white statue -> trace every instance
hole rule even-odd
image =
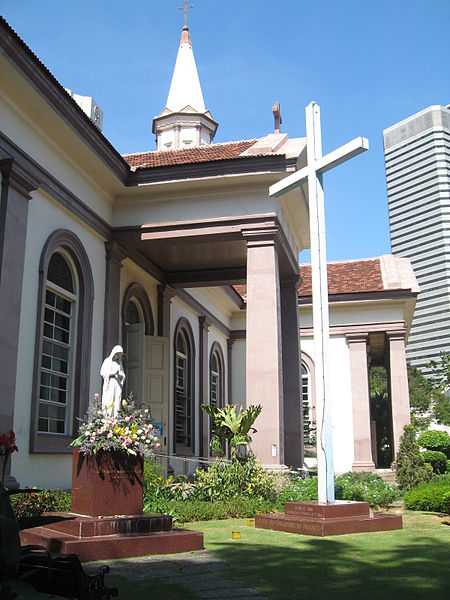
[[[117,416],[122,404],[122,391],[125,380],[125,374],[122,363],[123,349],[120,345],[116,345],[113,349],[108,357],[104,361],[101,368],[100,373],[103,379],[102,400],[102,409],[108,414],[112,416]]]

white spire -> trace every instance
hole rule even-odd
[[[178,112],[188,107],[192,108],[196,112],[202,113],[206,112],[206,108],[201,87],[194,55],[188,27],[184,26],[182,32],[181,39],[166,105],[166,108],[172,112]]]
[[[166,105],[161,114],[153,119],[153,132],[156,136],[158,150],[172,150],[212,143],[218,125],[206,107],[204,100],[193,51],[188,25],[186,23],[182,29],[179,48]]]

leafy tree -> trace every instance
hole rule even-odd
[[[416,431],[413,425],[406,425],[400,441],[400,445],[396,463],[396,480],[399,487],[402,491],[406,491],[422,483],[430,480],[433,473],[433,469],[431,465],[425,463],[424,459],[420,451],[418,443],[416,439]]]
[[[238,459],[238,452],[240,448],[245,448],[251,441],[251,434],[257,432],[253,425],[263,408],[259,405],[237,410],[234,405],[227,405],[222,408],[209,405],[202,405],[202,409],[211,417],[211,448],[216,455],[223,455],[223,450],[226,441],[229,443],[232,459],[234,460]]]
[[[430,424],[432,420],[432,409],[434,390],[432,382],[424,376],[420,370],[412,366],[408,365],[408,377],[411,417],[412,424],[419,429],[426,429]]]
[[[442,353],[437,361],[430,361],[429,366],[430,370],[430,374],[427,378],[417,369],[412,367],[408,367],[408,375],[412,421],[418,428],[425,429],[434,421],[443,425],[450,425],[450,353]]]

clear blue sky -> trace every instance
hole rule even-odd
[[[281,100],[284,130],[292,137],[304,135],[304,106],[313,99],[321,104],[324,147],[326,152],[358,135],[366,135],[372,144],[369,152],[343,165],[326,177],[328,259],[360,258],[390,252],[382,140],[382,129],[431,104],[450,104],[450,68],[450,0],[196,0],[192,0],[191,32],[206,103],[220,125],[216,142],[257,137],[273,130],[271,107],[273,100]],[[183,14],[177,9],[182,0],[75,0],[1,0],[0,11],[63,85],[85,95],[92,95],[105,111],[104,132],[121,153],[154,149],[150,120],[164,107],[177,50]]]

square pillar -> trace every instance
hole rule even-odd
[[[276,231],[266,232],[252,232],[244,233],[247,243],[247,312],[246,363],[246,406],[262,404],[262,412],[255,424],[257,431],[253,436],[252,449],[259,461],[268,466],[284,465],[284,430],[283,397],[282,344],[279,271]]]
[[[387,332],[387,336],[389,345],[390,379],[391,405],[394,448],[394,455],[396,459],[400,442],[404,427],[410,423],[410,412],[409,393],[405,347],[405,330],[394,332]]]
[[[119,344],[121,335],[119,331],[120,321],[120,273],[125,254],[119,245],[115,241],[105,242],[106,264],[105,291],[104,310],[103,354],[106,357],[115,345]]]
[[[14,415],[18,358],[23,276],[26,244],[28,212],[32,191],[38,188],[38,182],[30,176],[12,159],[0,160],[1,184],[0,209],[0,355],[2,359],[2,376],[0,380],[0,433],[14,429]],[[9,476],[6,486],[13,487],[17,484],[13,477]]]
[[[298,289],[299,277],[297,273],[291,277],[282,279],[280,291],[281,297],[282,343],[283,369],[284,419],[284,458],[286,466],[303,467],[304,451],[303,412],[301,398],[300,367],[300,342],[298,322]]]
[[[372,455],[371,432],[370,407],[367,350],[368,334],[348,334],[346,337],[350,355],[351,380],[352,400],[353,434],[354,444],[354,458],[352,468],[355,471],[369,471],[375,468]]]

